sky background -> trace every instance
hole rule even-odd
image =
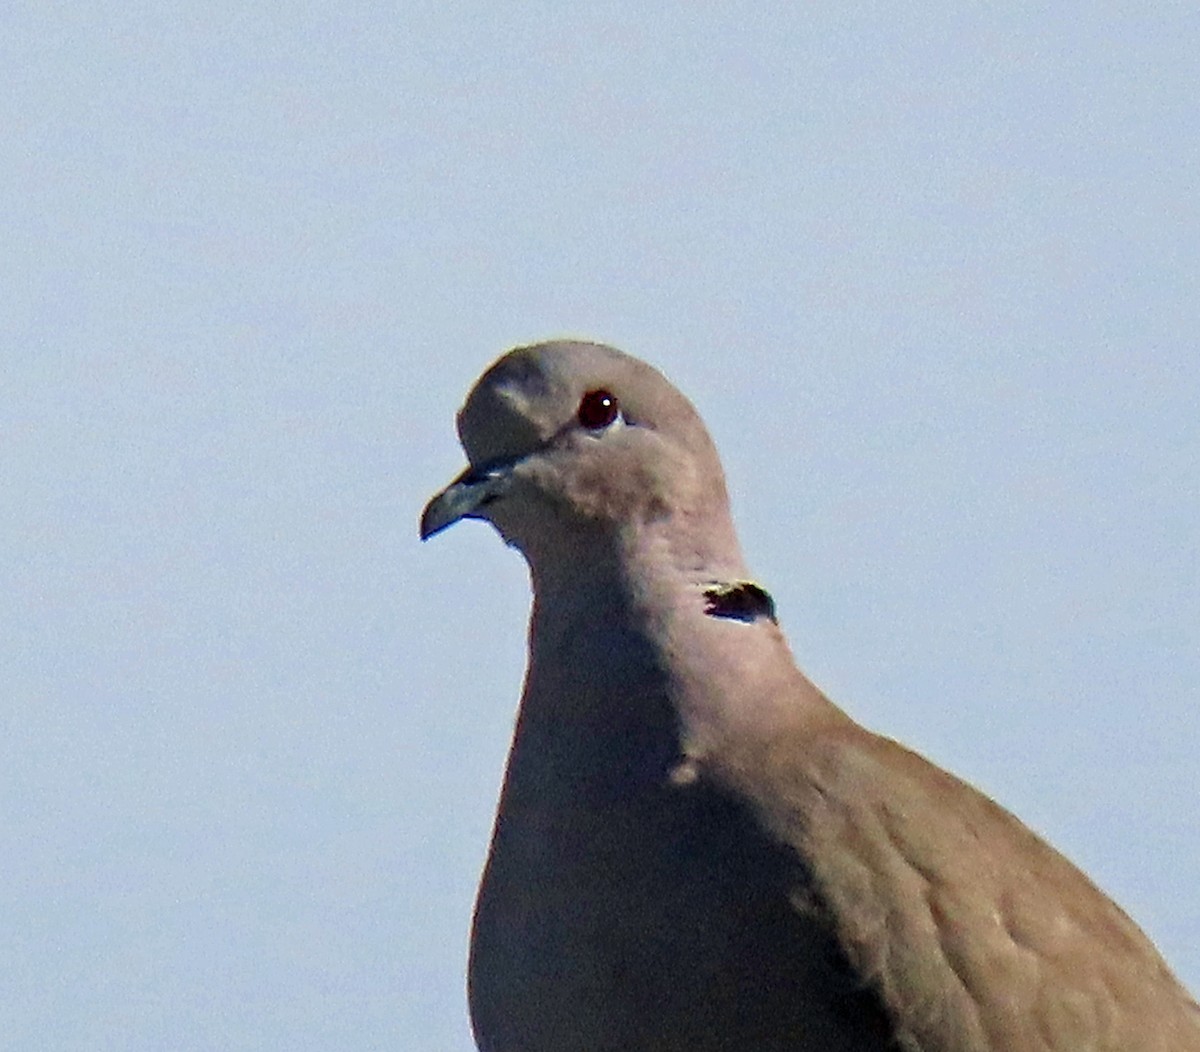
[[[484,526],[469,522],[422,547],[415,530],[423,502],[461,469],[452,416],[479,371],[510,345],[568,333],[610,341],[660,366],[698,404],[722,450],[749,563],[774,594],[801,665],[858,719],[915,747],[996,796],[1080,864],[1142,923],[1189,986],[1200,990],[1200,352],[1200,14],[1189,4],[1138,5],[478,3],[193,5],[6,3],[0,22],[0,923],[0,1048],[7,1050],[470,1050],[463,981],[469,918],[522,675],[528,590],[523,562]]]

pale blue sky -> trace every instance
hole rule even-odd
[[[854,715],[985,787],[1081,864],[1147,928],[1193,991],[1200,988],[1200,484],[1200,91],[1200,17],[1190,5],[822,5],[302,4],[286,8],[81,2],[7,5],[0,17],[0,463],[0,713],[0,1048],[16,1050],[469,1050],[463,979],[469,916],[523,669],[527,587],[522,562],[483,526],[466,523],[424,547],[415,540],[419,508],[460,466],[452,415],[477,373],[507,345],[569,332],[605,339],[656,363],[700,405],[723,452],[748,558],[776,598],[800,663]]]

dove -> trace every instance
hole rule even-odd
[[[472,927],[467,994],[476,1044],[485,1052],[1200,1052],[1200,1010],[1141,929],[1075,866],[990,798],[900,744],[859,726],[797,668],[768,591],[751,576],[739,547],[718,452],[692,404],[650,365],[606,345],[560,341],[513,349],[485,370],[457,417],[468,468],[425,506],[419,533],[426,539],[462,519],[486,520],[526,558],[533,592],[527,671]]]

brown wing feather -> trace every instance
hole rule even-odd
[[[878,994],[893,1023],[900,1046],[913,1052],[1188,1052],[1200,1051],[1200,1010],[1135,923],[1072,864],[991,799],[903,747],[848,723],[823,728],[797,761],[796,743],[740,781],[751,796],[770,803],[758,809],[768,825],[799,851],[851,965]]]

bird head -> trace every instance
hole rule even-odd
[[[536,567],[537,562],[627,545],[652,535],[664,541],[685,564],[740,561],[730,522],[724,478],[715,448],[695,408],[655,368],[607,346],[581,342],[553,342],[514,349],[495,362],[474,386],[458,416],[458,432],[470,466],[427,504],[421,519],[421,537],[428,538],[463,518],[486,519]]]

